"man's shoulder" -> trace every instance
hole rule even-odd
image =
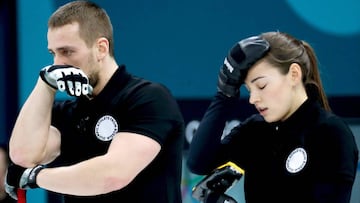
[[[125,87],[124,89],[124,93],[130,96],[131,95],[135,95],[144,97],[148,97],[163,98],[163,97],[170,98],[174,99],[172,93],[168,87],[162,83],[153,81],[138,77],[132,77],[132,78]]]

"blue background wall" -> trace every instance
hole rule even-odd
[[[0,143],[5,143],[9,140],[7,135],[10,133],[14,121],[16,116],[18,104],[18,94],[17,89],[18,84],[17,79],[17,36],[13,33],[16,33],[16,20],[15,15],[16,6],[15,2],[11,1],[0,1],[0,99]]]
[[[191,123],[192,119],[200,119],[209,98],[214,94],[218,70],[229,48],[236,42],[242,38],[268,31],[285,31],[312,44],[318,56],[325,89],[330,98],[350,98],[345,101],[353,101],[353,97],[360,98],[360,1],[356,0],[300,1],[294,0],[277,1],[205,0],[135,0],[109,1],[94,0],[106,9],[113,22],[115,38],[115,54],[118,62],[126,64],[131,72],[140,76],[166,84],[179,100],[188,101],[192,105],[182,107],[191,113],[187,121]],[[1,22],[0,33],[0,97],[0,119],[1,141],[6,140],[17,110],[29,94],[38,76],[39,68],[52,63],[52,59],[47,50],[46,34],[47,30],[47,19],[57,7],[69,1],[61,0],[1,0],[0,5]],[[200,179],[184,170],[185,202],[190,202],[189,194],[191,186]],[[47,202],[43,190],[30,191],[30,202],[38,203]],[[353,103],[349,105],[341,105],[352,108],[352,117],[360,117],[358,105]],[[246,91],[242,91],[242,98],[248,97]],[[65,95],[59,94],[59,99],[65,98]],[[199,100],[204,102],[197,106]],[[344,113],[341,108],[338,113]],[[197,115],[193,115],[195,108]]]
[[[141,76],[157,81],[165,83],[178,98],[208,98],[214,93],[218,70],[229,48],[237,41],[245,37],[267,31],[285,31],[312,44],[318,55],[326,92],[330,95],[360,95],[360,62],[359,58],[360,46],[360,2],[356,0],[344,0],[314,1],[252,1],[230,0],[225,1],[213,0],[166,0],[104,1],[96,0],[99,4],[105,8],[112,19],[114,28],[116,57],[119,63],[125,63],[132,72]],[[20,41],[20,94],[22,102],[30,91],[40,68],[53,62],[47,51],[46,34],[48,17],[58,6],[69,1],[53,0],[49,1],[39,0],[28,1],[24,0],[18,0]]]

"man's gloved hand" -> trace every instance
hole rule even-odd
[[[17,190],[18,188],[23,189],[27,189],[38,188],[38,186],[36,182],[36,178],[38,174],[44,167],[44,165],[38,165],[33,168],[24,168],[20,166],[11,163],[8,167],[5,180],[5,189],[6,191],[12,198],[17,200]]]
[[[58,90],[62,91],[66,91],[68,95],[72,96],[91,95],[92,91],[92,88],[89,82],[88,78],[82,70],[76,67],[68,65],[50,65],[41,69],[40,74],[41,79],[45,82],[51,87]]]
[[[265,40],[258,36],[254,36],[242,40],[235,44],[230,50],[227,56],[224,61],[224,63],[220,70],[218,78],[218,91],[229,97],[234,97],[239,96],[239,89],[243,82],[250,67],[260,59],[268,52],[270,47],[269,43]]]

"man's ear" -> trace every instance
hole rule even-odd
[[[102,37],[98,39],[96,44],[97,52],[97,59],[98,61],[102,60],[105,56],[109,54],[109,41],[104,37]]]

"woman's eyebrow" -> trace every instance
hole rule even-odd
[[[261,76],[257,77],[250,81],[252,83],[253,83],[260,79],[264,78],[264,76]]]

